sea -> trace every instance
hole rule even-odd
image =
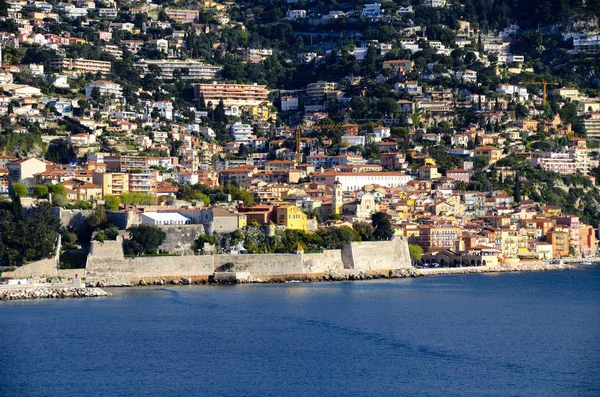
[[[0,396],[600,396],[600,266],[587,266],[572,270],[530,273],[474,274],[357,282],[263,284],[227,286],[170,286],[110,289],[114,296],[103,298],[0,302]]]

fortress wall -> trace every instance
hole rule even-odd
[[[354,242],[349,244],[345,244],[342,249],[342,257],[345,268],[366,271],[391,270],[392,269],[409,268],[411,264],[407,240],[401,237],[394,237],[391,241],[365,242]]]
[[[234,263],[233,271],[238,272],[248,272],[253,276],[295,275],[304,273],[302,255],[292,254],[247,254],[243,255],[214,255],[214,272],[226,271],[224,265],[228,263]]]
[[[58,266],[60,257],[61,243],[61,236],[59,233],[54,253],[52,257],[33,262],[22,266],[17,267],[14,271],[2,272],[2,278],[18,279],[19,278],[41,278],[56,277],[59,275],[58,270]]]
[[[204,226],[198,224],[194,225],[187,224],[189,225],[172,225],[156,226],[166,233],[166,239],[159,247],[159,251],[165,251],[174,254],[193,255],[193,244],[198,237],[205,234]]]
[[[309,274],[318,274],[325,273],[331,270],[339,270],[345,268],[342,259],[341,250],[326,250],[322,253],[311,253],[303,255],[303,272]]]
[[[393,241],[352,243],[344,246],[342,250],[330,250],[314,254],[248,254],[234,255],[230,254],[144,257],[124,258],[122,247],[122,239],[120,235],[116,241],[92,242],[86,270],[86,280],[99,280],[111,285],[128,284],[136,284],[141,280],[148,282],[158,279],[172,280],[184,277],[194,280],[206,280],[215,273],[226,272],[246,273],[253,277],[261,279],[306,279],[310,277],[323,275],[332,270],[350,269],[360,271],[383,271],[410,267],[410,259],[406,239],[396,237]]]

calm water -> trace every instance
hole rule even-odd
[[[600,266],[571,271],[515,274],[450,276],[375,282],[124,289],[113,289],[114,297],[97,299],[0,303],[0,396],[222,395],[291,396],[455,395],[472,396],[600,396]]]

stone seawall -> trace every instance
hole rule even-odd
[[[228,272],[246,274],[254,281],[265,281],[306,280],[324,277],[331,272],[346,269],[389,272],[390,270],[410,267],[407,241],[400,238],[385,242],[368,242],[348,244],[340,250],[327,250],[321,253],[307,254],[290,254],[194,255],[124,258],[122,246],[122,239],[120,235],[116,241],[92,242],[85,273],[86,282],[104,285],[132,285],[153,283],[178,282],[183,279],[195,282],[208,280],[216,274]]]
[[[483,266],[473,267],[451,268],[418,269],[416,269],[417,276],[432,276],[437,275],[460,274],[489,273],[516,272],[522,272],[527,271],[531,272],[536,271],[544,271],[559,270],[572,269],[575,267],[573,266],[565,264],[559,265],[560,264],[554,265],[535,262],[537,263],[523,263],[500,266]]]
[[[71,298],[80,298],[97,297],[110,296],[110,294],[99,288],[94,288],[82,287],[78,288],[50,287],[24,287],[22,288],[14,288],[0,289],[0,301],[7,300],[19,300],[42,299]]]

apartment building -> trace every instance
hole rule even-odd
[[[24,158],[12,162],[7,165],[8,171],[8,181],[10,184],[20,182],[31,188],[35,183],[35,175],[46,171],[46,164],[45,162],[35,158]]]
[[[540,156],[531,160],[533,166],[539,166],[547,171],[563,174],[574,174],[578,172],[587,175],[590,170],[590,164],[587,155],[588,150],[584,148],[574,148],[566,152],[542,152],[537,155]]]
[[[600,112],[589,113],[582,122],[584,128],[586,132],[588,139],[593,139],[595,140],[600,139]]]
[[[414,63],[410,60],[387,60],[389,61],[384,61],[383,65],[383,69],[390,69],[394,72],[398,72],[399,70],[403,70],[407,72],[411,71],[413,64]]]
[[[424,250],[426,252],[433,248],[438,248],[455,249],[460,236],[462,232],[461,228],[450,225],[419,225],[418,228],[419,234],[418,239],[418,243]]]
[[[216,78],[217,74],[221,71],[222,67],[218,66],[205,64],[201,62],[192,60],[141,60],[136,66],[140,67],[147,74],[150,65],[154,65],[160,68],[162,73],[161,78],[173,78],[175,70],[179,71],[180,79],[189,80],[208,80]]]
[[[85,91],[86,99],[91,99],[94,89],[98,89],[101,95],[113,96],[116,98],[122,97],[122,87],[118,84],[110,81],[102,80],[96,80],[88,85]]]
[[[101,187],[102,191],[102,196],[110,195],[119,196],[124,193],[129,191],[129,174],[127,173],[113,172],[115,173],[107,173],[93,172],[93,183]]]
[[[394,187],[405,186],[413,177],[400,172],[342,172],[332,171],[311,175],[311,182],[321,182],[328,186],[332,187],[336,181],[340,182],[343,191],[356,191],[361,190],[368,185],[374,185],[386,187]]]
[[[84,73],[101,73],[106,74],[111,72],[111,62],[105,61],[101,61],[79,58],[75,59],[71,58],[62,58],[58,59],[50,60],[50,68],[61,72],[66,70]]]
[[[121,156],[119,160],[119,167],[120,171],[124,172],[128,172],[136,170],[142,170],[148,168],[148,158],[141,156]]]
[[[481,146],[474,150],[474,157],[480,157],[486,160],[491,164],[492,164],[498,161],[502,158],[502,149],[490,146]]]
[[[129,191],[133,193],[146,193],[156,195],[157,191],[157,185],[158,171],[150,169],[146,169],[136,172],[129,172]]]
[[[237,122],[231,126],[231,133],[236,143],[243,144],[247,146],[252,144],[257,137],[252,133],[252,129],[250,124],[245,124]]]
[[[306,90],[306,94],[310,97],[317,99],[321,99],[329,92],[334,91],[336,87],[336,83],[334,82],[319,81],[315,83],[308,84]]]
[[[106,44],[102,48],[101,46],[101,50],[113,56],[117,59],[122,59],[123,51],[118,47],[119,46]]]
[[[194,90],[196,98],[203,96],[205,102],[212,101],[215,105],[222,99],[225,106],[230,106],[234,105],[243,106],[249,106],[258,105],[264,102],[268,101],[268,91],[265,85],[251,84],[253,85],[241,84],[215,83],[210,84],[200,84],[194,85]]]
[[[184,23],[192,23],[199,19],[199,10],[181,9],[165,8],[165,12],[169,18],[177,22]]]
[[[569,250],[570,244],[569,233],[568,228],[560,227],[557,226],[551,231],[547,233],[547,242],[552,244],[554,257],[564,257],[569,255]]]
[[[286,16],[289,19],[295,19],[304,18],[308,15],[307,14],[306,10],[288,10]]]

